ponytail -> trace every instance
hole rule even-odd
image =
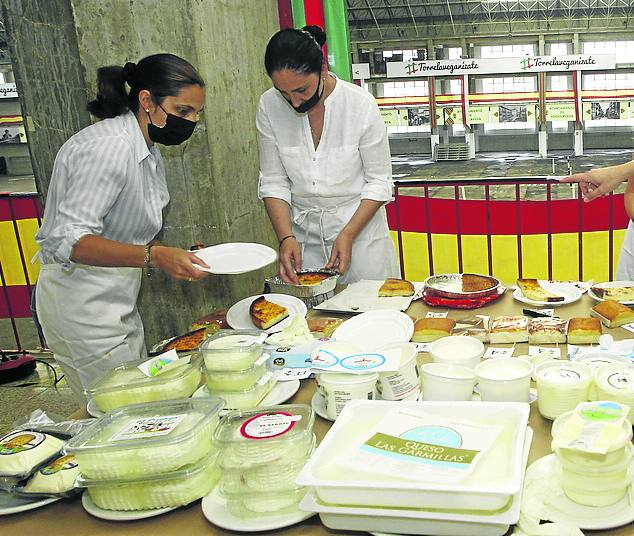
[[[205,83],[194,67],[185,60],[172,54],[156,54],[142,59],[136,64],[129,62],[122,67],[118,66],[108,66],[99,68],[97,72],[98,92],[95,100],[89,102],[87,107],[89,112],[96,117],[102,119],[115,117],[123,114],[130,110],[137,114],[139,106],[138,97],[140,91],[144,89],[149,91],[157,104],[161,104],[166,96],[176,96],[185,87],[191,85],[198,85],[205,88]],[[126,83],[130,88],[129,93],[126,89]]]

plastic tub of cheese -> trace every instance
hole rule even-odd
[[[230,412],[224,417],[213,438],[214,443],[220,450],[219,463],[222,468],[244,468],[259,464],[285,460],[292,461],[305,457],[313,442],[314,411],[308,406],[301,403],[281,406],[274,406],[269,408]]]
[[[79,484],[87,488],[91,499],[98,507],[107,510],[127,511],[134,510],[145,510],[181,506],[186,505],[210,493],[218,482],[220,475],[220,470],[215,464],[217,453],[213,453],[195,463],[174,471],[147,477],[142,477],[137,480],[94,480],[80,477]]]
[[[430,353],[434,362],[465,366],[466,368],[474,369],[479,364],[484,353],[484,347],[483,343],[474,337],[466,336],[447,336],[430,343]]]
[[[268,515],[282,515],[297,511],[299,503],[307,492],[307,489],[302,487],[294,487],[293,489],[263,493],[260,491],[249,493],[242,492],[236,493],[232,493],[220,490],[222,495],[226,498],[226,505],[230,513],[239,518],[247,518],[260,517]]]
[[[502,404],[494,402],[440,401],[350,401],[298,476],[296,484],[313,488],[319,500],[325,503],[340,505],[380,507],[446,509],[448,504],[454,510],[492,511],[507,508],[515,494],[520,491],[524,472],[523,456],[529,410],[529,404],[512,402]]]
[[[145,375],[138,367],[144,360],[123,364],[95,379],[86,390],[86,394],[93,399],[99,410],[107,412],[126,405],[182,398],[186,398],[192,395],[199,386],[201,379],[201,368],[202,360],[199,354],[190,354],[188,363],[171,369],[152,377]]]
[[[244,390],[252,388],[265,373],[267,369],[266,364],[268,358],[268,354],[262,354],[251,366],[245,369],[234,371],[218,370],[206,369],[207,386],[209,390]]]
[[[212,435],[219,422],[219,414],[224,406],[222,399],[208,398],[175,400],[146,404],[131,405],[111,412],[102,417],[94,424],[70,440],[66,447],[67,452],[75,455],[83,475],[91,479],[126,479],[143,478],[175,470],[198,461],[212,454]]]
[[[591,366],[581,363],[571,362],[564,360],[552,360],[537,365],[534,370],[534,376],[537,384],[538,400],[538,408],[541,415],[548,419],[555,419],[565,412],[573,410],[580,403],[588,400],[589,389],[593,378],[593,372]]]
[[[628,419],[630,422],[634,422],[634,366],[618,363],[601,366],[595,372],[595,390],[594,395],[597,400],[608,400],[618,402],[627,405],[630,409]]]
[[[255,384],[248,388],[244,389],[212,389],[208,387],[208,392],[213,396],[222,398],[225,402],[227,409],[241,409],[254,408],[262,401],[275,385],[276,381],[272,372],[265,372]]]
[[[253,365],[263,353],[263,342],[267,335],[255,330],[221,330],[205,341],[200,347],[207,369],[217,371],[239,371],[247,369]]]

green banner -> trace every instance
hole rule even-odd
[[[328,58],[330,69],[340,78],[347,81],[352,81],[351,61],[349,49],[349,39],[348,22],[344,0],[325,0],[323,3],[327,40]]]
[[[386,126],[399,126],[399,120],[398,111],[395,109],[381,109],[380,112],[384,122]]]
[[[300,29],[306,26],[305,9],[304,4],[304,0],[291,0],[292,10],[292,14],[294,27]]]
[[[454,448],[411,440],[406,439],[381,433],[375,433],[364,445],[390,453],[433,461],[461,464],[471,464],[479,451],[473,450]]]
[[[470,125],[477,124],[484,124],[489,123],[489,106],[469,106],[468,111],[468,121]]]
[[[575,121],[575,106],[574,102],[546,102],[546,121]]]

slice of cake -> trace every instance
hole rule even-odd
[[[527,342],[528,338],[528,319],[524,316],[501,316],[492,320],[490,328],[490,340],[491,344],[504,343]]]
[[[443,337],[450,335],[456,323],[453,319],[445,318],[423,318],[416,321],[414,327],[414,333],[411,340],[414,342],[431,342]]]
[[[378,294],[379,297],[408,297],[414,295],[415,290],[413,284],[409,281],[401,279],[389,278],[384,281],[384,282],[379,289]]]
[[[260,329],[265,330],[270,328],[277,324],[289,316],[289,312],[287,308],[267,300],[262,295],[251,303],[249,310],[250,317],[254,325]]]
[[[534,318],[530,320],[528,328],[528,340],[529,344],[553,344],[566,342],[566,321],[555,317],[550,318]]]
[[[305,272],[297,275],[300,286],[314,286],[319,284],[323,281],[331,276],[327,274],[319,272]]]
[[[595,305],[591,310],[590,314],[598,318],[609,328],[617,327],[634,322],[634,311],[628,307],[616,301],[612,301],[606,300]]]
[[[596,296],[604,300],[619,301],[634,301],[634,287],[630,286],[625,286],[623,287],[613,287],[609,288],[593,287],[591,289]]]
[[[602,334],[602,329],[601,322],[596,318],[573,318],[569,320],[567,331],[567,342],[570,344],[598,344],[599,338]]]
[[[518,286],[525,297],[530,300],[540,302],[559,302],[564,301],[565,297],[554,294],[546,290],[540,286],[537,279],[518,279],[517,282]]]
[[[479,292],[492,289],[499,283],[492,277],[475,274],[462,274],[461,280],[462,284],[462,292]]]

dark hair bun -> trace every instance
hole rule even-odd
[[[311,25],[301,28],[305,31],[311,34],[311,35],[319,45],[319,46],[323,46],[326,42],[326,34],[322,28],[318,26],[314,25]]]
[[[123,68],[123,76],[125,81],[131,86],[134,80],[136,69],[136,64],[132,62],[127,62]]]

